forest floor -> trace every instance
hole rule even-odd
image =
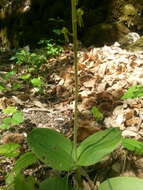
[[[118,127],[121,129],[123,137],[129,137],[143,141],[143,98],[128,99],[124,100],[121,98],[131,85],[143,85],[143,51],[138,51],[132,52],[121,49],[118,43],[116,43],[111,46],[106,46],[99,48],[92,47],[88,48],[80,48],[78,52],[79,86],[79,105],[78,103],[79,117],[78,142],[80,142],[91,134],[104,129],[112,127]],[[23,112],[25,121],[21,124],[13,127],[6,131],[1,131],[1,144],[12,142],[22,144],[21,154],[27,151],[26,135],[34,128],[50,128],[58,131],[62,133],[67,137],[72,139],[73,133],[73,120],[74,98],[74,80],[73,59],[72,46],[67,46],[59,57],[49,59],[46,63],[41,66],[41,76],[44,82],[42,92],[37,92],[35,88],[30,84],[24,81],[19,80],[18,76],[25,72],[25,65],[21,65],[17,75],[12,77],[6,84],[10,88],[14,82],[18,81],[23,84],[22,89],[14,90],[0,91],[0,118],[1,120],[8,115],[3,114],[2,110],[9,106],[15,106]],[[125,176],[135,176],[143,178],[143,158],[125,150],[118,150],[109,156],[106,160],[99,164],[96,164],[93,168],[88,167],[91,176],[96,176],[96,181],[102,181],[108,177],[124,175]],[[47,175],[51,175],[51,169],[42,164],[39,164],[25,170],[25,175],[33,175],[40,179],[44,179]],[[15,159],[6,159],[2,155],[0,163],[0,184],[3,185],[5,177],[15,163]],[[15,63],[11,61],[6,62],[10,55],[6,53],[0,56],[2,63],[0,66],[0,74],[5,74],[15,67]],[[103,113],[103,120],[97,121],[90,110],[95,106]],[[47,74],[45,71],[48,69]]]

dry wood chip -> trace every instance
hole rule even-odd
[[[138,124],[140,120],[139,117],[133,117],[133,118],[126,120],[125,123],[126,126],[134,126]]]

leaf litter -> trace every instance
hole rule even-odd
[[[103,129],[111,127],[119,127],[122,131],[123,136],[143,140],[143,97],[123,100],[121,98],[128,88],[134,85],[143,85],[143,51],[138,51],[132,52],[121,48],[119,43],[115,42],[112,46],[105,46],[100,48],[90,47],[88,49],[80,48],[78,52],[78,64],[79,70],[78,74],[79,78],[79,102],[78,106],[79,114],[79,119],[78,140],[79,142],[88,136]],[[11,132],[15,133],[15,136],[22,135],[22,141],[31,130],[36,127],[49,128],[54,129],[62,133],[67,137],[72,138],[74,99],[74,83],[73,60],[73,55],[71,47],[66,47],[65,52],[57,58],[48,60],[48,63],[43,66],[47,68],[50,64],[50,72],[45,76],[44,87],[44,92],[42,95],[38,94],[28,87],[25,91],[14,92],[11,96],[5,96],[5,94],[1,94],[0,99],[0,108],[1,110],[9,106],[17,106],[24,114],[25,122],[19,126],[14,128],[8,132],[2,133],[2,139],[5,141],[12,139]],[[91,112],[92,106],[96,106],[103,114],[103,121],[97,121]],[[0,116],[1,119],[5,117],[1,111]],[[7,172],[10,171],[8,167]]]

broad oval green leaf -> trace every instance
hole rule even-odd
[[[10,184],[14,181],[14,177],[19,174],[22,170],[33,164],[37,162],[38,159],[37,158],[34,153],[30,152],[28,152],[24,154],[17,160],[15,165],[13,169],[9,174],[6,179],[6,183],[9,184]]]
[[[28,136],[28,143],[32,150],[37,156],[40,160],[47,164],[55,169],[61,170],[65,170],[67,171],[73,169],[74,165],[74,160],[72,156],[73,149],[73,145],[71,141],[63,136],[63,135],[51,129],[40,128],[38,129],[34,129]]]
[[[22,170],[34,163],[37,162],[38,159],[37,158],[32,152],[28,152],[24,154],[17,160],[15,165],[13,169],[14,172],[17,173],[21,172]]]
[[[16,176],[14,180],[14,190],[35,190],[35,186],[34,182],[35,182],[33,178],[33,177],[30,176],[26,178],[22,175],[20,174]]]
[[[53,177],[49,178],[43,181],[40,185],[40,190],[49,190],[47,189],[52,190],[77,190],[79,189],[75,189],[69,186],[68,183],[67,179],[65,178],[61,179],[63,178],[56,177]]]
[[[134,177],[114,177],[116,178],[111,178],[105,181],[100,185],[98,190],[136,190],[134,189],[139,190],[143,190],[143,179],[141,179]]]
[[[108,154],[118,147],[121,142],[121,138],[122,139],[120,130],[117,128],[111,128],[106,130],[98,132],[90,136],[83,141],[80,145],[77,150],[78,160],[77,165],[82,166],[88,166],[94,164],[98,162]]]

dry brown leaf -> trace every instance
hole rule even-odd
[[[132,107],[134,108],[138,108],[139,110],[142,106],[143,105],[139,103],[137,104],[133,104]]]
[[[3,97],[4,98],[0,98],[0,109],[4,109],[9,106],[14,106],[16,103],[14,99],[13,98],[9,98]]]
[[[99,65],[98,74],[101,78],[102,77],[105,75],[108,63],[105,62],[105,63]]]
[[[79,62],[78,67],[79,72],[80,70],[84,70],[86,67],[86,65],[82,63],[80,63]]]
[[[24,103],[21,99],[20,100],[18,96],[12,96],[13,102],[14,100],[16,104],[20,105],[24,105]]]
[[[85,138],[101,130],[102,129],[98,126],[97,125],[95,121],[87,120],[80,120],[79,124],[78,133],[78,138],[77,136],[78,142],[79,142],[83,141]]]
[[[81,73],[79,77],[80,85],[84,84],[83,83],[93,79],[93,75],[89,74],[85,72]]]
[[[138,133],[130,130],[124,130],[122,133],[123,137],[131,137],[138,138],[139,135],[137,134]]]
[[[91,79],[83,83],[84,86],[88,88],[94,88],[95,83],[95,79],[93,79],[95,78]]]
[[[138,125],[139,121],[140,123],[140,118],[138,117],[133,117],[133,118],[126,120],[125,123],[126,126],[133,126]]]
[[[5,135],[4,135],[1,140],[4,144],[11,143],[22,144],[23,143],[25,138],[23,134],[17,133],[9,133]]]
[[[131,170],[127,171],[126,171],[122,173],[121,174],[120,176],[135,177],[136,177],[135,171]]]
[[[117,74],[120,74],[126,71],[127,67],[126,69],[126,64],[122,63],[120,63],[117,67]]]
[[[95,186],[93,181],[89,180],[91,181],[87,181],[83,180],[83,190],[95,190]]]
[[[88,97],[83,99],[82,104],[84,108],[84,110],[89,109],[91,109],[95,104],[96,106],[96,97]]]
[[[48,106],[46,104],[42,103],[38,100],[33,100],[33,104],[38,107],[41,108],[46,108]]]
[[[2,98],[0,98],[0,109],[2,109],[2,110],[6,108],[7,107],[6,102],[6,98],[4,97]]]
[[[103,82],[99,83],[99,85],[97,87],[97,92],[99,93],[104,92],[106,88],[107,82]]]
[[[127,120],[131,119],[134,115],[134,110],[130,110],[126,112],[125,115],[125,119]]]

